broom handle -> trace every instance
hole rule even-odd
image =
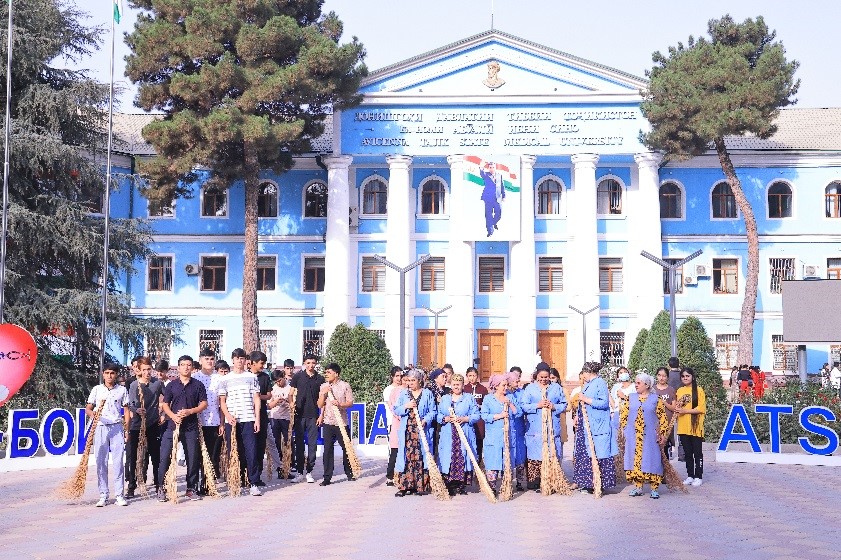
[[[461,426],[458,422],[453,421],[452,423],[455,427],[462,444],[464,445],[467,453],[477,475],[484,476],[480,469],[477,461],[468,442],[465,434]],[[450,408],[450,414],[455,418],[456,416],[453,405]]]
[[[420,417],[417,407],[414,408],[415,413],[415,417],[417,424],[421,441],[424,449],[424,454],[431,455],[429,448],[428,442],[426,438],[426,433]],[[417,403],[417,399],[413,399]]]
[[[333,398],[332,406],[334,407],[337,420],[340,426],[340,431],[348,456],[354,476],[359,476],[361,469],[350,438],[342,412],[338,405],[338,401],[333,392],[332,388],[329,388],[330,394]],[[351,457],[354,459],[351,461]]]
[[[600,482],[601,480],[601,474],[599,470],[598,460],[596,453],[588,416],[585,403],[582,403],[583,422],[589,441],[589,447],[591,454],[591,467],[593,471],[593,475],[594,487],[597,476]],[[601,482],[599,484],[599,488],[595,489],[594,496],[597,498],[601,497]]]

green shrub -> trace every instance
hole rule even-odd
[[[677,331],[678,357],[680,361],[681,367],[691,367],[695,372],[698,383],[704,390],[707,398],[707,414],[705,418],[705,434],[707,438],[719,438],[730,407],[719,370],[714,347],[701,321],[694,316],[690,316],[683,321]]]
[[[627,367],[632,371],[639,369],[639,365],[644,349],[645,343],[649,333],[648,329],[644,328],[639,331],[630,353]]]
[[[664,310],[656,316],[646,337],[642,353],[637,369],[646,369],[650,374],[654,375],[658,367],[666,366],[671,355],[670,330],[670,320],[669,313]]]

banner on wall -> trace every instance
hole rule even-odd
[[[474,155],[465,155],[464,163],[461,216],[455,217],[458,221],[457,225],[464,241],[520,241],[521,190],[520,185],[520,157],[511,155],[486,157]]]

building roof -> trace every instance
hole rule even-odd
[[[726,142],[727,147],[732,150],[764,151],[769,150],[796,151],[841,151],[841,108],[790,108],[782,109],[776,121],[779,130],[769,139],[761,139],[751,135],[727,137]]]

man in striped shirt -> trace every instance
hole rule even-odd
[[[225,421],[225,438],[228,443],[229,452],[231,452],[231,430],[236,429],[239,456],[245,463],[252,496],[261,496],[256,434],[260,432],[260,400],[255,375],[249,371],[245,370],[246,354],[242,348],[236,348],[232,354],[233,369],[221,379],[218,392],[220,405]]]

